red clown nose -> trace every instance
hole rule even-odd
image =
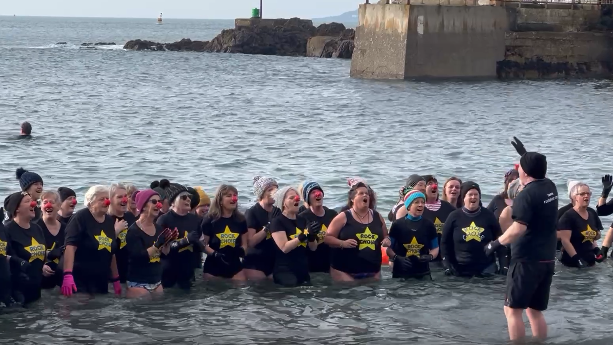
[[[127,205],[128,201],[128,197],[127,196],[122,198],[122,203],[126,203]]]
[[[235,203],[239,200],[238,199],[237,195],[233,195],[232,198],[232,202]]]
[[[46,203],[42,206],[46,209],[54,208],[53,207],[53,205],[49,202]]]
[[[30,208],[35,208],[37,206],[37,202],[35,201],[31,201],[30,204]]]
[[[104,198],[104,206],[109,206],[111,202],[110,201],[107,197],[105,200]]]
[[[436,191],[438,187],[439,186],[435,183],[431,185],[431,189],[434,191]]]
[[[324,194],[320,191],[316,191],[314,194],[314,197],[318,199],[322,197],[323,195]]]
[[[158,202],[156,205],[156,208],[161,209],[163,207],[162,203]]]
[[[295,195],[294,199],[296,202],[300,201],[300,196],[299,195]]]
[[[519,164],[515,164],[514,166],[515,170],[519,170]]]
[[[71,200],[73,201],[71,202],[72,206],[75,206],[77,203],[77,199],[75,198]]]

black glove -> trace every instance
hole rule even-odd
[[[577,268],[579,268],[579,269],[588,267],[588,264],[578,255],[580,254],[576,254],[571,258],[575,263]]]
[[[484,247],[484,249],[486,256],[489,256],[493,254],[501,245],[499,241],[497,240],[493,241],[491,241],[488,245]]]
[[[171,230],[168,228],[166,228],[158,237],[154,244],[154,247],[158,249],[160,249],[168,240],[168,238],[170,235]]]
[[[65,249],[65,246],[60,246],[56,248],[55,248],[48,253],[47,258],[49,261],[53,261],[60,258],[63,253]]]
[[[500,268],[498,273],[501,275],[507,275],[508,273],[508,267],[502,267]]]
[[[22,259],[14,255],[13,254],[10,258],[10,262],[16,267],[22,271],[20,272],[26,273],[30,267],[30,263],[25,260],[22,260]]]
[[[246,254],[245,249],[241,246],[236,246],[234,250],[236,256],[242,258],[244,258]]]
[[[453,270],[454,269],[447,268],[444,272],[445,275],[448,276],[454,276],[455,274]]]
[[[433,260],[433,256],[430,254],[424,254],[426,255],[422,255],[419,257],[419,261],[424,262],[429,262]]]
[[[213,257],[219,260],[226,265],[229,265],[229,263],[227,259],[226,258],[225,254],[218,252],[220,251],[216,251],[213,253]]]
[[[321,225],[320,223],[315,221],[316,222],[311,222],[308,227],[308,234],[307,238],[309,242],[313,242],[316,241],[319,234],[321,230]]]
[[[603,246],[600,249],[599,255],[603,256],[602,257],[602,261],[604,261],[608,256],[609,247]]]
[[[611,175],[604,175],[602,178],[603,189],[601,195],[601,197],[606,199],[608,196],[613,187],[613,176]]]
[[[303,233],[301,233],[298,237],[299,241],[302,242],[306,242],[307,238],[307,237],[308,236]]]
[[[513,145],[517,152],[520,156],[524,155],[527,151],[524,146],[522,142],[516,137],[513,137],[514,141],[511,142],[512,146]]]
[[[178,250],[186,247],[190,245],[190,242],[188,238],[182,238],[182,239],[175,241],[172,242],[170,246],[170,249],[174,251],[174,250]]]
[[[413,264],[410,258],[398,255],[395,255],[393,258],[394,268],[395,270],[399,270],[399,272],[403,272],[410,271],[412,270]]]

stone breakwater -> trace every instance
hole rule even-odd
[[[313,26],[311,22],[302,20],[298,18],[294,18],[281,21],[275,20],[279,25],[268,26],[262,25],[242,26],[231,29],[224,30],[210,41],[193,41],[187,38],[171,43],[161,43],[138,39],[129,41],[124,45],[124,49],[131,50],[205,52],[250,54],[288,56],[330,57],[352,59],[355,35],[354,29],[347,29],[343,24],[337,23],[323,24],[317,27]]]

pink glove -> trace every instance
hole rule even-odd
[[[121,295],[122,290],[120,282],[118,277],[114,279],[113,284],[114,293],[119,296]]]
[[[65,271],[63,277],[63,282],[61,287],[61,291],[63,295],[68,297],[72,295],[75,292],[77,292],[77,288],[71,271]]]

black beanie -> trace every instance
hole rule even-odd
[[[173,203],[177,196],[183,192],[187,192],[188,191],[186,187],[182,185],[174,183],[170,183],[169,180],[162,180],[160,181],[160,185],[159,187],[163,189],[169,203],[169,205]]]
[[[195,189],[191,187],[187,187],[187,191],[191,194],[191,200],[190,207],[192,210],[196,208],[200,202],[200,198],[198,193]]]
[[[11,194],[5,198],[4,203],[4,208],[7,212],[10,219],[14,218],[16,212],[22,200],[25,196],[30,194],[23,192],[16,192],[12,194]]]
[[[547,163],[546,156],[536,152],[525,152],[520,159],[520,165],[521,167],[527,175],[535,179],[544,179],[546,175],[547,171]]]
[[[165,190],[161,187],[160,186],[161,182],[168,182],[169,184],[168,180],[164,180],[164,179],[160,181],[153,181],[150,185],[150,189],[151,189],[158,193],[161,199],[162,200],[166,200],[167,197],[166,194]]]
[[[25,191],[33,184],[38,182],[43,183],[43,180],[40,175],[36,174],[37,173],[30,172],[22,168],[18,168],[16,171],[16,177],[19,181],[20,186],[23,191]]]
[[[60,199],[62,203],[70,197],[75,197],[76,199],[76,193],[71,188],[65,187],[59,187],[58,190],[58,194],[60,195]]]
[[[425,180],[426,184],[427,184],[432,181],[433,181],[437,183],[438,183],[437,179],[432,175],[422,175],[424,176],[420,176]]]
[[[464,199],[466,195],[470,190],[475,189],[479,192],[480,198],[481,200],[481,193],[480,186],[475,182],[471,181],[467,181],[461,184],[460,200],[462,201],[462,205],[464,203]]]

